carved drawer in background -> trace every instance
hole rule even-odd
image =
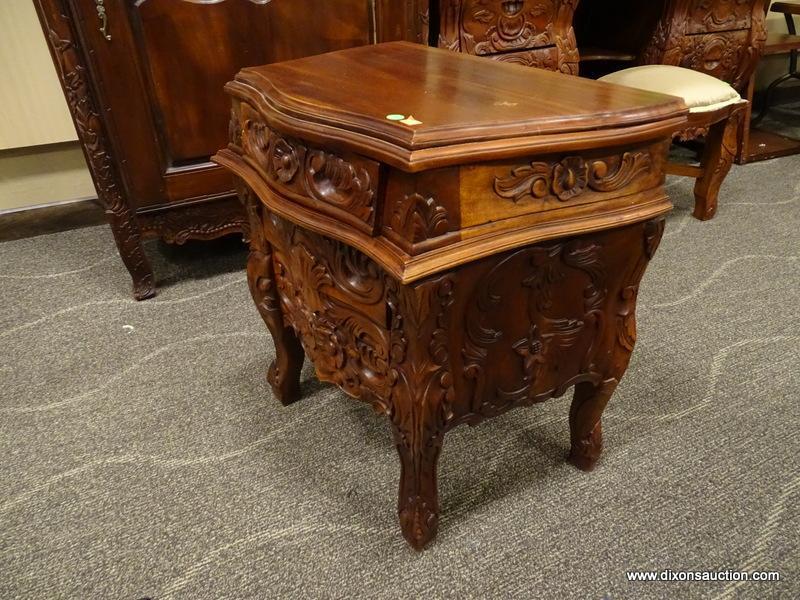
[[[686,36],[681,44],[682,52],[680,66],[703,72],[730,83],[734,80],[743,63],[748,46],[749,31],[730,31],[724,32]]]
[[[555,71],[559,70],[559,54],[557,48],[553,47],[530,50],[493,55],[488,58],[495,60],[516,64],[528,67],[540,68]]]
[[[693,34],[750,29],[752,20],[752,2],[748,0],[718,0],[714,3],[707,0],[692,0],[692,4],[689,10],[686,29],[687,33]]]
[[[556,2],[552,0],[465,0],[463,4],[461,29],[462,51],[477,55],[486,55],[554,45],[553,24],[556,17]]]

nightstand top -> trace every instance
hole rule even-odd
[[[395,42],[349,49],[282,63],[244,69],[228,87],[234,95],[249,96],[268,119],[291,130],[325,128],[325,136],[353,141],[357,150],[370,155],[369,146],[391,146],[399,153],[480,143],[484,149],[508,147],[510,141],[558,134],[559,142],[586,140],[586,133],[636,128],[641,131],[663,126],[670,121],[676,130],[685,117],[686,108],[678,98],[480,58],[404,42]]]

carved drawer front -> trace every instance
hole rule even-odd
[[[690,8],[686,32],[693,34],[740,30],[750,28],[754,0],[693,0]]]
[[[725,81],[732,82],[746,57],[744,55],[748,46],[748,31],[733,31],[700,35],[686,36],[681,44],[683,53],[680,66],[703,72]]]
[[[361,156],[350,153],[334,153],[317,148],[301,140],[287,136],[268,127],[256,112],[247,105],[242,105],[237,119],[235,113],[232,122],[232,128],[238,121],[241,131],[231,133],[232,139],[240,141],[245,159],[262,174],[271,187],[283,197],[345,222],[372,235],[375,228],[375,211],[379,178],[379,163]]]
[[[662,180],[663,148],[657,145],[615,154],[593,155],[570,155],[554,157],[538,157],[528,160],[521,159],[463,168],[461,174],[461,222],[463,228],[534,213],[564,209],[641,192],[658,186]]]
[[[557,14],[558,0],[463,0],[461,31],[462,45],[461,50],[470,54],[483,55],[554,45],[553,24]]]

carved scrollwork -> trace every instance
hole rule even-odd
[[[374,194],[369,174],[364,168],[359,168],[347,161],[333,154],[318,150],[313,150],[308,152],[306,159],[305,172],[307,188],[314,197],[336,206],[354,214],[360,219],[366,221],[370,220],[373,212],[373,198]]]
[[[594,367],[593,358],[603,332],[607,282],[601,246],[590,241],[572,241],[553,245],[533,247],[512,253],[495,265],[477,284],[478,296],[469,303],[464,315],[466,335],[462,352],[464,378],[473,382],[473,393],[469,412],[461,415],[461,419],[472,422],[498,414],[514,407],[542,401],[563,394],[569,386],[579,381],[595,381],[599,376]],[[497,355],[505,347],[519,357],[521,376],[512,379],[514,387],[507,387],[496,375],[489,375],[489,365],[499,360]],[[562,287],[582,278],[575,273],[582,273],[584,282],[582,289],[583,306],[578,309],[554,302],[555,295],[564,291]],[[519,295],[510,281],[518,281],[524,291],[527,309],[524,313],[517,312],[513,322],[506,318],[502,308],[506,295]],[[513,331],[518,331],[524,322],[524,334],[516,339]],[[556,376],[552,376],[553,365],[559,365],[561,372]],[[528,274],[518,275],[522,268]]]
[[[243,118],[242,149],[245,156],[253,160],[267,176],[269,180],[281,190],[290,194],[322,203],[322,205],[340,210],[346,219],[352,219],[371,225],[374,221],[374,202],[376,183],[364,165],[329,152],[307,147],[304,143],[269,129],[264,123],[254,116]]]
[[[551,45],[553,22],[556,12],[553,0],[542,0],[535,2],[528,0],[465,0],[464,14],[463,45],[462,50],[472,54],[483,55]]]
[[[153,272],[142,247],[140,229],[134,210],[125,197],[117,166],[112,156],[98,102],[91,87],[84,56],[76,42],[77,38],[72,22],[66,14],[42,8],[40,12],[53,53],[59,78],[62,84],[69,109],[87,158],[87,163],[101,203],[111,226],[120,255],[132,277],[134,297],[141,300],[152,296],[156,293]]]
[[[380,412],[388,413],[390,341],[385,321],[385,303],[386,285],[384,273],[372,260],[349,246],[298,227],[274,214],[268,213],[265,222],[266,236],[272,245],[276,284],[286,321],[296,331],[306,353],[314,363],[320,378],[337,384],[351,395],[369,402]]]
[[[446,209],[436,203],[435,199],[431,197],[427,198],[416,193],[396,200],[390,221],[391,229],[405,239],[413,243],[417,243],[443,235],[449,231],[450,226]]]
[[[650,154],[645,152],[627,152],[620,156],[607,159],[589,161],[590,166],[589,173],[589,187],[595,191],[604,192],[613,192],[624,188],[632,183],[636,178],[648,173],[652,166],[652,159]]]
[[[160,237],[168,243],[183,244],[190,239],[215,239],[225,235],[243,232],[247,235],[250,225],[235,199],[200,203],[187,207],[139,215],[139,221],[142,232]]]
[[[582,157],[570,156],[556,162],[533,162],[525,166],[514,168],[509,177],[496,177],[494,181],[494,192],[502,198],[509,199],[516,203],[529,196],[535,199],[555,198],[562,202],[568,201],[582,194],[587,188],[600,192],[610,192],[619,190],[629,185],[637,178],[649,172],[652,163],[650,154],[646,152],[626,153],[620,156],[591,160],[587,163]]]
[[[297,149],[290,144],[286,139],[275,134],[272,139],[271,150],[269,157],[269,170],[281,183],[287,183],[293,180],[298,171],[300,166]]]

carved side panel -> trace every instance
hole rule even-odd
[[[333,382],[352,396],[371,402],[380,411],[388,414],[389,382],[388,378],[390,339],[386,321],[386,275],[373,261],[351,247],[298,227],[264,209],[264,234],[273,248],[276,283],[285,319],[297,333],[309,358],[313,361],[320,379]]]
[[[351,154],[337,154],[308,146],[303,142],[270,129],[256,111],[247,105],[242,105],[239,114],[234,113],[230,133],[238,143],[245,158],[264,175],[268,182],[281,194],[321,212],[335,217],[371,234],[375,226],[375,208],[379,175],[379,165],[374,161]]]
[[[126,198],[100,115],[101,108],[95,97],[91,84],[85,57],[78,43],[78,38],[68,8],[55,1],[50,2],[36,1],[36,8],[52,53],[56,67],[73,121],[82,144],[92,178],[112,229],[121,257],[132,276],[134,297],[141,300],[155,295],[155,288],[152,270],[142,248],[139,226],[133,209]]]
[[[461,318],[464,332],[459,356],[452,359],[460,368],[457,388],[460,398],[453,423],[465,422],[474,423],[514,408],[540,402],[564,394],[570,386],[580,383],[598,384],[610,378],[619,380],[625,372],[636,337],[635,308],[640,280],[659,243],[664,221],[660,220],[550,244],[544,244],[516,251],[492,260],[470,287]]]

